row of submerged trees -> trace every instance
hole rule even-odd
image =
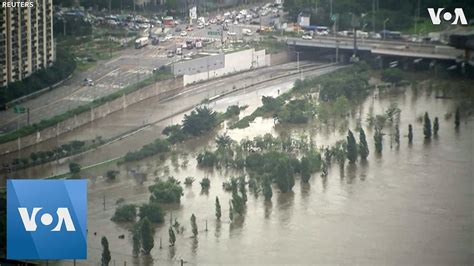
[[[302,182],[308,182],[314,172],[321,171],[321,177],[327,177],[330,164],[336,162],[344,169],[346,160],[352,165],[360,158],[361,162],[367,160],[370,152],[364,128],[358,128],[358,143],[353,132],[349,130],[346,139],[336,142],[332,147],[315,148],[312,139],[305,136],[299,139],[288,137],[273,137],[270,133],[260,137],[256,137],[252,140],[244,139],[238,143],[225,134],[217,136],[215,152],[205,151],[197,156],[198,166],[206,167],[229,168],[245,172],[248,176],[244,174],[223,183],[224,189],[231,192],[232,196],[229,202],[229,218],[232,223],[236,216],[241,217],[245,215],[247,196],[247,187],[256,197],[261,193],[265,200],[271,200],[273,193],[273,183],[283,193],[291,191],[295,183],[295,176],[300,175]],[[183,192],[180,182],[171,177],[165,181],[157,179],[154,184],[148,188],[151,193],[150,202],[139,207],[132,204],[119,206],[112,220],[118,222],[133,222],[132,236],[133,240],[133,253],[136,257],[141,253],[149,255],[154,246],[154,230],[153,223],[164,223],[164,213],[159,204],[166,203],[179,203]],[[428,113],[424,114],[423,121],[423,134],[426,139],[437,136],[439,129],[439,120],[436,116],[432,124]],[[176,242],[176,233],[184,233],[184,227],[170,217],[170,226],[168,230],[169,245],[174,246]],[[376,153],[382,153],[383,134],[382,130],[385,125],[379,121],[375,123],[374,144]],[[102,263],[107,264],[111,258],[106,237],[102,239],[103,250]],[[193,238],[197,238],[199,233],[196,216],[192,214],[190,220],[191,231]],[[216,219],[220,220],[222,216],[222,207],[218,197],[215,198],[215,213]],[[400,131],[397,122],[394,127],[393,137],[396,144],[400,145]],[[457,129],[460,125],[461,113],[456,109],[454,125]],[[408,142],[413,143],[413,127],[410,123],[408,127]],[[207,177],[202,179],[201,184],[202,189],[210,188],[210,181]],[[387,111],[386,120],[392,120],[390,113],[401,113],[393,107]],[[190,186],[193,182],[194,178],[189,177],[185,183]],[[139,209],[139,220],[136,222],[137,208]]]

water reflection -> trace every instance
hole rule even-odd
[[[267,219],[269,219],[272,213],[273,204],[272,201],[269,201],[265,200],[264,203],[264,217]]]
[[[349,163],[347,166],[347,183],[351,185],[356,178],[357,172],[357,165],[354,163]]]
[[[326,192],[328,183],[327,180],[328,180],[327,175],[321,175],[321,180],[323,191],[324,192]]]
[[[175,260],[176,252],[176,246],[170,246],[168,249],[168,259],[171,261]]]
[[[369,162],[366,160],[361,159],[359,166],[360,172],[360,179],[361,181],[365,181],[366,180],[369,167]]]
[[[221,235],[221,231],[222,225],[220,220],[217,220],[215,224],[215,234],[214,234],[216,238],[220,238]]]
[[[198,250],[198,239],[194,237],[192,237],[191,240],[191,253],[194,255],[196,255]]]
[[[153,265],[154,265],[154,261],[152,256],[150,255],[142,255],[142,264],[146,266]]]

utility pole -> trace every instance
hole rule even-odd
[[[336,45],[336,49],[335,62],[338,63],[338,56],[339,42],[337,38],[337,24],[338,16],[336,15],[334,19],[334,36]]]
[[[375,35],[375,0],[372,0],[372,31]]]
[[[357,54],[357,27],[359,27],[359,22],[360,24],[359,18],[354,14],[352,14],[352,21],[351,23],[353,27],[353,55],[354,59],[356,58]]]
[[[388,18],[384,20],[383,23],[383,40],[385,40],[386,36],[386,22],[390,21],[389,20],[389,18]]]
[[[332,16],[333,12],[333,3],[332,5],[333,1],[331,0],[330,1],[330,18]]]
[[[295,52],[297,55],[297,67],[298,71],[300,74],[300,80],[302,80],[302,74],[300,69],[300,65],[299,58],[300,53],[303,53],[301,52],[295,51]]]
[[[420,11],[420,0],[418,0],[417,3],[417,9],[415,15],[414,29],[416,37],[418,34],[417,25],[418,19],[419,21]]]
[[[221,36],[221,50],[223,51],[224,42],[223,37],[224,31],[224,27],[225,23],[222,23]]]

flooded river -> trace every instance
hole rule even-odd
[[[314,173],[307,186],[297,181],[291,193],[282,194],[274,186],[272,203],[265,203],[262,195],[255,197],[250,192],[245,216],[230,223],[228,214],[230,194],[222,189],[222,182],[237,174],[223,171],[210,171],[196,168],[195,154],[207,147],[212,149],[214,135],[191,141],[185,145],[186,156],[178,155],[178,164],[188,161],[187,167],[175,167],[168,160],[169,173],[183,182],[188,175],[197,178],[192,187],[186,187],[180,205],[165,205],[167,212],[164,224],[156,227],[155,244],[150,257],[133,258],[130,225],[116,224],[110,221],[119,198],[124,198],[126,203],[144,204],[149,198],[148,185],[152,184],[154,176],[166,171],[155,157],[130,165],[121,167],[121,174],[117,181],[110,183],[99,177],[92,178],[89,187],[88,261],[77,261],[81,264],[99,264],[101,251],[100,239],[103,235],[108,237],[114,264],[141,264],[178,265],[181,258],[189,265],[223,264],[246,265],[300,264],[443,265],[473,265],[473,142],[473,120],[463,122],[459,131],[455,131],[453,118],[446,120],[444,114],[453,112],[457,103],[453,100],[439,99],[420,92],[416,97],[408,90],[401,94],[379,98],[368,97],[361,110],[363,118],[372,107],[375,114],[380,114],[392,103],[396,102],[401,110],[400,126],[402,138],[400,147],[391,149],[388,136],[384,140],[383,156],[374,155],[373,131],[366,130],[370,153],[367,164],[346,165],[345,173],[342,177],[338,165],[333,165],[325,179]],[[288,132],[294,135],[312,134],[317,146],[328,145],[345,137],[346,133],[311,125],[294,128],[274,127],[272,119],[258,119],[249,128],[232,130],[221,128],[218,133],[226,132],[235,140],[270,133],[276,135]],[[250,104],[241,116],[251,113],[257,106],[261,95],[275,95],[291,86],[290,82],[266,89],[246,92],[225,98],[211,104],[216,110],[222,110],[230,104]],[[427,111],[432,119],[436,116],[440,118],[440,135],[429,142],[423,141],[422,124],[416,119]],[[177,234],[176,247],[168,247],[168,231],[170,215],[187,228],[183,234]],[[126,175],[125,167],[136,167],[148,173],[148,180],[142,185]],[[194,213],[197,218],[199,233],[197,239],[192,239],[189,218]],[[198,182],[204,177],[209,177],[212,185],[207,193],[202,192]],[[215,199],[218,195],[222,206],[222,217],[220,222],[215,219]],[[414,126],[414,145],[408,145],[406,135],[409,122]],[[103,169],[88,172],[92,177],[103,174]],[[158,135],[164,125],[149,130]],[[125,239],[117,239],[120,234],[125,234]],[[352,121],[349,126],[354,129],[355,125]],[[68,260],[61,264],[72,264]],[[173,118],[176,123],[180,116]]]
[[[382,156],[375,155],[372,130],[366,129],[370,152],[367,164],[346,165],[343,176],[335,163],[326,178],[322,178],[319,173],[314,174],[308,184],[302,184],[298,179],[291,193],[281,194],[275,186],[271,203],[265,203],[261,194],[258,198],[249,192],[245,217],[230,223],[228,210],[231,194],[223,190],[222,183],[238,173],[214,170],[197,169],[195,155],[204,149],[213,149],[215,135],[225,132],[235,140],[271,133],[275,136],[288,133],[297,136],[311,134],[317,146],[330,145],[346,136],[347,132],[312,124],[290,128],[273,125],[273,119],[258,118],[249,128],[230,130],[224,124],[216,133],[187,142],[183,148],[186,155],[179,154],[175,163],[168,161],[164,167],[156,157],[119,167],[120,174],[115,182],[107,182],[101,177],[113,164],[84,171],[89,178],[88,241],[88,260],[76,262],[80,265],[100,265],[101,247],[100,238],[105,235],[109,240],[113,264],[121,265],[179,265],[180,258],[190,265],[229,264],[239,265],[310,264],[416,265],[470,265],[474,264],[473,251],[473,206],[474,139],[472,118],[462,123],[459,131],[455,131],[453,118],[446,120],[445,114],[454,112],[457,103],[453,100],[442,99],[420,92],[415,96],[409,89],[397,95],[380,97],[370,96],[356,112],[364,118],[371,108],[376,115],[381,113],[394,102],[402,110],[400,119],[401,143],[399,148],[390,148],[389,136],[385,136]],[[179,205],[165,205],[166,213],[165,223],[156,227],[154,246],[149,257],[133,258],[130,225],[110,221],[116,207],[116,201],[122,197],[126,203],[148,203],[149,196],[148,187],[156,176],[162,175],[168,168],[171,175],[182,181],[189,176],[197,178],[193,185],[184,189],[184,194]],[[256,90],[243,91],[211,103],[212,108],[222,112],[230,104],[250,105],[240,116],[248,115],[258,106],[262,95],[276,96],[291,87],[292,81]],[[432,119],[437,116],[440,120],[439,136],[428,142],[424,142],[422,124],[416,119],[427,111]],[[182,114],[147,129],[128,142],[136,145],[159,136],[164,126],[181,121]],[[168,245],[168,229],[170,216],[186,227],[184,234],[178,234],[175,248]],[[128,168],[140,169],[149,175],[142,185],[126,174]],[[190,215],[196,214],[199,231],[197,239],[191,238]],[[414,145],[408,145],[406,136],[408,124],[414,124]],[[222,209],[221,222],[215,219],[215,196],[220,198]],[[204,176],[211,179],[211,188],[205,194],[198,183]],[[121,149],[119,144],[94,154],[90,157]],[[354,130],[355,124],[352,118],[349,127]],[[79,159],[85,162],[92,160],[85,156]],[[72,265],[73,261],[63,261],[58,263]],[[187,167],[177,166],[187,161]],[[125,239],[117,238],[124,233]]]

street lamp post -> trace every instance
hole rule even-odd
[[[414,29],[415,35],[417,35],[417,25],[420,14],[420,0],[418,0],[417,4],[417,8],[415,14]]]
[[[300,80],[302,80],[302,73],[300,68],[300,64],[299,57],[300,53],[301,53],[303,52],[296,51],[295,52],[297,56],[297,67],[298,71],[300,74]]]
[[[386,22],[390,21],[389,20],[389,18],[388,18],[384,20],[383,23],[383,40],[385,40],[386,36]]]
[[[375,0],[372,0],[372,31],[375,35]]]

